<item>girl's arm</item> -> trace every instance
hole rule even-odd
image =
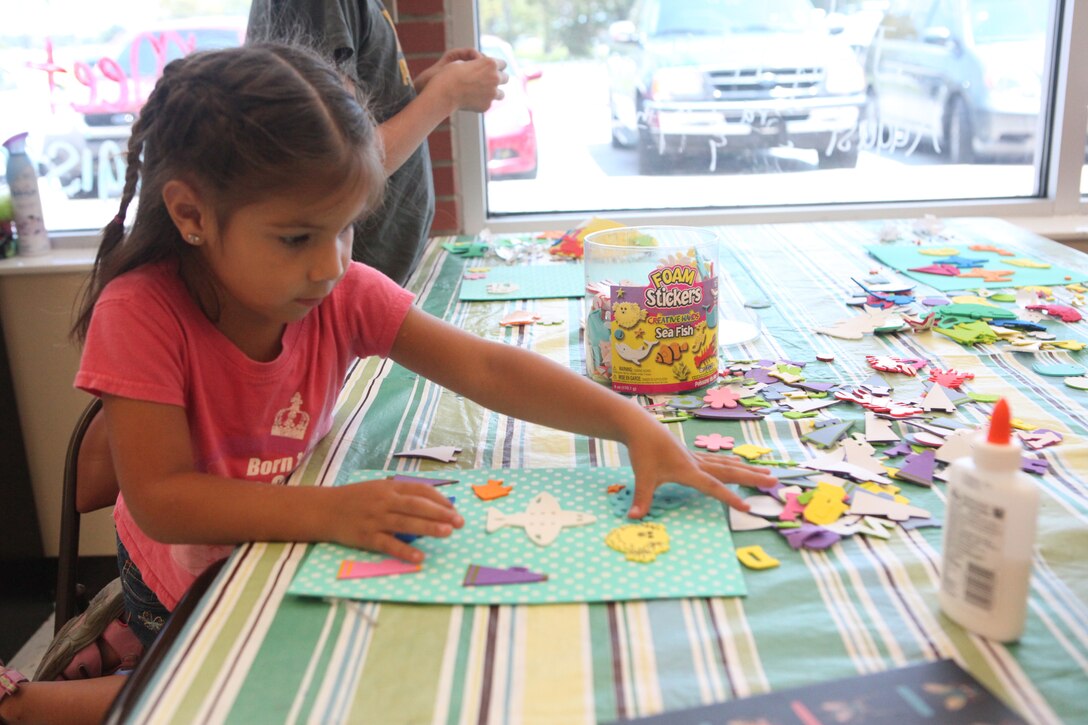
[[[396,532],[444,538],[464,523],[445,496],[424,484],[378,481],[332,488],[288,486],[227,478],[196,472],[185,412],[180,407],[103,395],[103,407],[113,461],[124,498],[137,524],[149,537],[164,543],[209,544],[232,544],[250,541],[331,541],[385,553],[418,563],[423,553],[393,537]]]
[[[724,483],[729,482],[768,487],[777,481],[763,469],[751,467],[732,457],[712,454],[696,455],[685,448],[672,433],[636,403],[537,354],[509,345],[486,341],[412,308],[398,334],[391,355],[396,362],[492,410],[542,425],[626,444],[635,473],[635,494],[629,516],[640,519],[648,510],[656,487],[669,481],[686,484],[743,511],[748,508]]]
[[[430,133],[452,113],[458,110],[485,112],[493,100],[503,97],[503,91],[498,87],[508,80],[504,61],[493,59],[468,49],[451,50],[432,67],[421,73],[415,84],[420,88],[420,94],[400,111],[379,126],[385,154],[385,170],[390,174],[400,167]]]

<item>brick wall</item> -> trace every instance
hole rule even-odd
[[[385,0],[396,20],[399,38],[411,72],[415,75],[439,59],[447,47],[445,12],[445,0]],[[428,139],[433,166],[436,197],[436,210],[432,234],[455,234],[461,231],[460,201],[455,178],[453,148],[450,125],[447,120],[432,132]]]

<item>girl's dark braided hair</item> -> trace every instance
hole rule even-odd
[[[378,206],[384,187],[381,147],[374,123],[357,88],[315,52],[301,45],[269,42],[222,50],[199,52],[169,63],[134,123],[128,145],[126,178],[118,213],[104,229],[94,267],[83,294],[72,332],[81,343],[85,338],[96,301],[109,281],[142,265],[168,259],[182,260],[195,251],[180,235],[161,198],[164,185],[172,179],[184,179],[214,203],[218,223],[223,229],[233,211],[253,201],[309,183],[325,189],[365,179],[370,197],[367,208]],[[135,223],[126,235],[124,223],[130,204],[139,193]]]

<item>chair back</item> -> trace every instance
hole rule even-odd
[[[104,420],[100,414],[102,403],[96,396],[85,408],[71,434],[65,461],[62,500],[60,545],[58,553],[58,574],[56,600],[55,631],[59,630],[69,619],[79,613],[80,606],[79,586],[77,582],[81,515],[114,505],[119,489],[110,454]]]

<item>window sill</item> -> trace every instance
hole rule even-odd
[[[92,247],[68,249],[55,249],[49,253],[41,255],[28,257],[13,257],[8,259],[0,260],[0,276],[89,272],[93,266],[97,249]]]

